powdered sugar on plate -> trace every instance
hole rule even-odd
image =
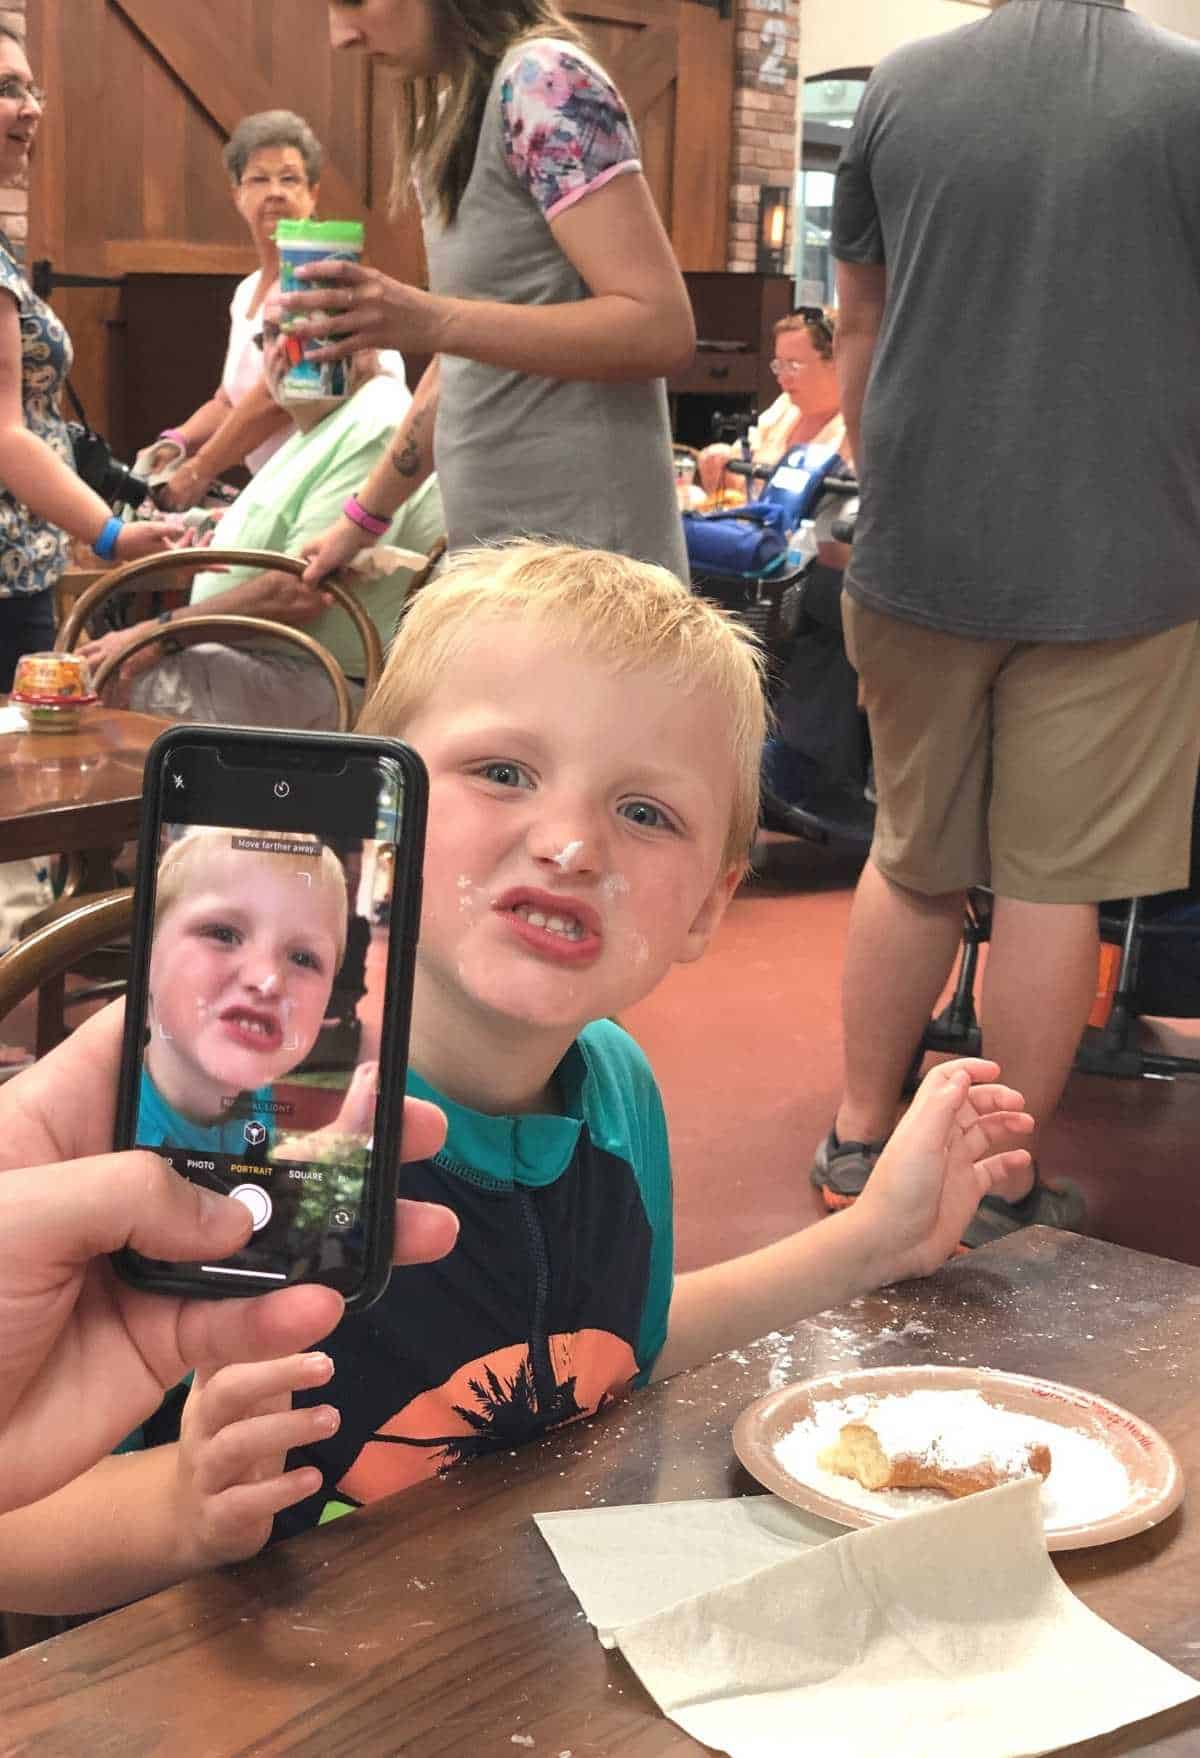
[[[774,1443],[777,1464],[793,1478],[830,1499],[888,1518],[946,1504],[947,1496],[938,1490],[867,1490],[855,1480],[826,1470],[817,1463],[819,1453],[837,1441],[842,1425],[855,1421],[870,1422],[886,1451],[936,1456],[939,1463],[964,1467],[986,1458],[1004,1466],[1023,1460],[1028,1444],[1043,1441],[1051,1451],[1051,1472],[1041,1487],[1046,1531],[1083,1525],[1122,1513],[1134,1496],[1127,1469],[1100,1438],[1065,1425],[995,1405],[974,1390],[958,1390],[920,1390],[878,1397],[863,1393],[815,1404],[812,1415],[795,1424]]]

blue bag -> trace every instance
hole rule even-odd
[[[683,525],[689,563],[694,575],[721,574],[756,580],[766,578],[784,566],[790,536],[811,513],[820,497],[826,477],[845,466],[835,448],[813,442],[790,449],[777,466],[759,498],[740,507],[709,513],[683,513]]]
[[[683,513],[685,541],[692,573],[729,575],[759,579],[781,567],[787,555],[787,538],[779,509],[754,502],[745,506],[707,514]]]

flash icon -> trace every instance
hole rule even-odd
[[[172,783],[176,790],[181,790],[184,786],[184,779],[182,775],[176,772],[172,772]]]

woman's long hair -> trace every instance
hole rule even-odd
[[[438,77],[396,80],[396,152],[391,197],[393,214],[408,203],[414,175],[420,180],[424,196],[449,226],[455,218],[473,166],[486,101],[497,65],[509,49],[528,38],[548,36],[583,46],[582,36],[551,0],[435,0],[436,29],[452,51],[450,70]]]

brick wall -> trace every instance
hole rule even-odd
[[[797,94],[801,0],[736,0],[736,60],[732,131],[731,206],[727,258],[729,269],[753,272],[756,266],[759,191],[764,184],[793,186],[796,157]],[[789,211],[789,262],[791,238],[791,215]]]
[[[0,226],[11,239],[19,254],[23,257],[28,225],[28,200],[26,187],[0,186]],[[13,26],[24,35],[25,28],[26,0],[0,0],[0,22]]]

